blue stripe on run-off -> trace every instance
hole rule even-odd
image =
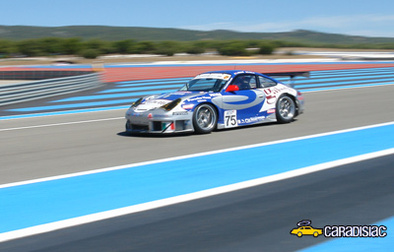
[[[371,128],[304,139],[223,152],[137,166],[116,170],[10,187],[0,188],[0,233],[57,221],[163,199],[259,178],[309,166],[364,154],[394,148],[394,122],[389,124]]]

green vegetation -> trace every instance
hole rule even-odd
[[[279,41],[312,45],[312,44],[351,45],[362,44],[366,45],[385,44],[394,44],[394,38],[367,37],[357,36],[350,36],[339,34],[332,34],[303,30],[297,30],[289,32],[266,33],[250,32],[238,32],[225,30],[203,31],[186,30],[182,29],[160,28],[126,27],[100,26],[73,26],[51,27],[23,26],[0,26],[0,39],[16,41],[32,39],[38,39],[51,37],[56,38],[79,38],[84,41],[95,39],[106,41],[119,41],[133,39],[139,42],[144,41],[205,41],[256,40]]]
[[[65,55],[76,55],[88,58],[95,58],[101,55],[114,54],[157,54],[171,56],[178,53],[201,54],[205,52],[217,52],[222,55],[234,56],[267,55],[272,54],[276,48],[285,47],[307,47],[367,49],[394,49],[394,38],[373,38],[335,34],[330,34],[301,30],[291,32],[271,33],[245,33],[221,30],[211,31],[197,31],[173,29],[130,27],[84,26],[52,27],[6,26],[0,26],[0,58],[4,57]]]
[[[0,40],[0,57],[12,57],[25,56],[30,57],[60,55],[77,55],[85,58],[92,59],[102,55],[113,54],[157,54],[161,55],[172,56],[177,53],[201,54],[210,51],[215,51],[222,55],[235,56],[244,56],[256,54],[271,54],[276,47],[276,44],[269,41],[244,41],[240,40],[228,41],[160,41],[156,42],[150,41],[143,41],[139,42],[130,39],[118,41],[105,41],[94,39],[84,41],[78,38],[43,38],[39,39],[31,39],[19,41]]]

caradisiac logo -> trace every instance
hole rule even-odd
[[[289,233],[296,236],[301,237],[305,235],[309,235],[315,237],[322,235],[327,238],[353,238],[357,237],[366,238],[374,238],[378,237],[382,238],[387,236],[387,227],[384,225],[325,225],[323,229],[319,228],[315,228],[311,226],[312,220],[302,220],[297,223],[298,228],[293,228]]]
[[[311,225],[312,221],[310,220],[302,220],[297,223],[298,228],[295,228],[290,231],[290,234],[295,235],[296,235],[299,237],[301,237],[305,235],[309,235],[314,237],[318,237],[318,236],[323,234],[323,230],[318,228],[313,228]]]

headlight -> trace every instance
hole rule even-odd
[[[171,111],[173,109],[182,101],[181,98],[179,98],[175,100],[160,107],[168,111]]]
[[[141,103],[143,99],[144,98],[139,98],[138,100],[132,103],[131,107],[137,107],[140,103],[141,105]]]

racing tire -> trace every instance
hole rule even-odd
[[[201,104],[194,110],[193,117],[193,126],[196,133],[202,134],[206,134],[210,133],[216,128],[217,122],[218,119],[216,110],[212,105],[208,104]]]
[[[296,114],[296,105],[294,101],[291,97],[287,95],[282,95],[278,100],[276,106],[276,117],[278,122],[281,123],[287,123],[292,122]]]

